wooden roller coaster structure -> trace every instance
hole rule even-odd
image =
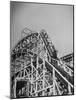
[[[37,97],[48,96],[63,95],[74,94],[74,74],[73,57],[73,53],[67,56],[60,58],[57,57],[57,52],[52,42],[49,38],[46,31],[42,29],[40,33],[28,30],[28,32],[25,30],[22,32],[26,33],[24,32],[29,33],[21,39],[14,48],[11,52],[11,98],[15,98],[30,97]],[[67,63],[67,59],[71,59],[68,61]],[[69,63],[72,62],[72,64]]]

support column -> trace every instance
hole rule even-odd
[[[71,91],[71,87],[69,83],[68,85],[68,94],[72,94]]]
[[[56,88],[57,86],[58,94],[61,95],[62,94],[60,90],[59,91],[59,87],[55,79]]]
[[[16,78],[14,81],[14,98],[16,98]]]
[[[53,67],[53,95],[56,95],[55,88],[55,71]]]
[[[36,68],[37,70],[39,66],[38,61],[38,55],[37,58]],[[36,80],[37,80],[37,78],[38,72],[36,70]],[[38,87],[37,81],[36,82],[36,92],[37,90],[37,85]],[[36,96],[38,96],[37,92],[36,94]]]
[[[28,98],[29,96],[29,82],[27,80],[27,86]]]
[[[15,73],[14,80],[14,89],[13,87],[14,91],[14,98],[16,98],[16,70],[15,68],[15,72],[14,75]]]
[[[31,59],[31,94],[32,92],[32,86],[33,76],[32,72],[33,74],[33,68],[32,61],[32,57]]]
[[[43,90],[45,87],[45,60],[44,59],[46,58],[43,58]],[[45,95],[45,91],[43,91],[42,95],[44,96]]]

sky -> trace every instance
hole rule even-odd
[[[40,32],[43,29],[45,29],[47,33],[52,41],[55,47],[58,52],[58,56],[61,57],[73,52],[73,6],[71,5],[67,6],[69,5],[63,5],[45,4],[29,3],[11,2],[10,11],[10,27],[11,45],[11,49],[14,48],[14,47],[17,43],[22,37],[21,31],[26,27],[34,31]]]

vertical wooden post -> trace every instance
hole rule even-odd
[[[14,81],[14,98],[16,98],[16,78]]]
[[[37,69],[39,65],[38,62],[38,55],[36,61],[37,61],[36,65],[36,69]],[[35,90],[37,91],[37,87],[38,85],[36,80],[36,88]],[[36,79],[37,79],[38,72],[36,70]],[[37,92],[36,94],[37,97]]]
[[[45,56],[43,59],[43,90],[45,87]],[[45,95],[45,91],[43,91],[42,95],[43,93],[43,97]]]
[[[55,71],[53,67],[53,95],[57,94],[55,92]]]
[[[32,87],[33,75],[32,77],[33,70],[32,59],[31,57],[31,94],[32,92]]]
[[[69,83],[68,85],[68,94],[72,94],[71,91],[71,87]]]

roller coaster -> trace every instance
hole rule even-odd
[[[39,33],[37,32],[32,31],[28,29],[24,29],[22,32],[24,33],[24,37],[19,41],[11,52],[11,98],[21,98],[38,97],[49,96],[66,95],[70,95],[74,94],[74,54],[72,53],[63,57],[59,58],[57,56],[57,51],[54,46],[47,33],[45,30],[41,30]]]

